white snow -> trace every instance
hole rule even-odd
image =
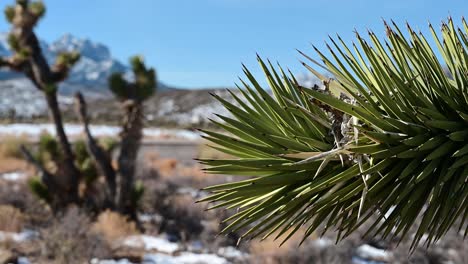
[[[179,244],[171,242],[163,238],[147,235],[133,235],[135,236],[130,236],[124,239],[122,244],[125,246],[137,248],[143,248],[146,250],[156,250],[163,253],[172,254],[178,250],[179,250]]]
[[[12,232],[0,231],[0,241],[12,240],[13,241],[18,243],[21,242],[32,240],[38,237],[38,232],[31,230],[25,230],[19,233]]]
[[[330,246],[333,245],[333,241],[327,238],[319,238],[315,240],[314,239],[313,243],[316,247],[322,249]]]
[[[224,258],[218,256],[214,254],[199,254],[188,252],[183,252],[178,256],[169,256],[161,254],[148,254],[144,256],[143,263],[146,264],[188,264],[228,264],[229,262]]]
[[[131,264],[133,263],[126,259],[114,260],[100,260],[96,258],[90,260],[90,264]]]
[[[19,181],[24,179],[28,176],[23,172],[19,171],[13,171],[15,172],[11,172],[0,174],[0,179],[1,179],[8,181]]]
[[[142,264],[226,264],[231,263],[223,258],[213,254],[197,254],[189,252],[183,252],[178,256],[173,256],[162,254],[148,254],[144,255],[143,259]],[[92,264],[131,264],[133,263],[126,259],[116,260],[103,260],[93,259],[89,262]]]
[[[137,215],[139,221],[144,223],[147,222],[160,222],[162,220],[162,216],[158,214],[154,214],[140,213],[142,214],[138,214],[138,217]]]
[[[25,257],[19,257],[17,260],[17,264],[30,264],[31,262]]]
[[[0,134],[13,135],[24,135],[36,138],[42,133],[46,132],[52,135],[55,135],[55,128],[53,124],[37,124],[18,123],[14,124],[4,124],[0,125]],[[177,129],[147,128],[142,130],[145,137],[168,137],[185,139],[190,140],[198,140],[200,137],[199,133],[187,130]],[[109,136],[116,137],[120,132],[122,127],[103,125],[91,125],[90,128],[93,135],[98,137],[105,136]],[[80,135],[83,131],[83,127],[78,124],[65,124],[65,131],[67,135],[74,136]]]
[[[239,250],[234,247],[230,246],[226,247],[223,247],[219,248],[217,254],[223,257],[230,259],[242,259],[249,256],[248,255],[248,254]]]
[[[362,244],[364,245],[359,246],[356,251],[356,255],[360,258],[369,260],[386,262],[390,260],[392,254],[382,249],[379,249],[371,246],[367,244]]]

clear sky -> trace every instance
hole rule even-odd
[[[176,0],[45,0],[48,9],[46,17],[38,26],[38,35],[49,42],[68,32],[79,37],[86,37],[108,45],[116,58],[123,61],[133,54],[143,54],[149,64],[157,68],[160,80],[170,85],[190,88],[232,86],[236,82],[237,76],[242,75],[241,62],[245,64],[259,75],[255,57],[256,53],[288,67],[295,73],[306,72],[298,62],[299,56],[295,50],[297,48],[313,55],[310,43],[322,48],[328,35],[340,34],[344,39],[350,41],[354,39],[353,29],[364,33],[368,27],[383,37],[382,19],[392,19],[402,25],[406,20],[417,29],[426,30],[428,21],[437,25],[450,14],[458,23],[468,8],[468,0],[388,0],[384,1],[370,0]],[[1,19],[0,31],[8,31],[8,25]],[[0,0],[1,6],[14,0]]]

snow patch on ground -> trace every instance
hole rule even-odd
[[[144,264],[227,264],[229,263],[226,259],[213,254],[199,254],[188,252],[183,252],[178,256],[169,256],[161,254],[149,254],[144,256],[143,261]]]
[[[122,245],[135,248],[143,248],[146,250],[154,250],[165,253],[169,254],[173,254],[175,252],[180,249],[179,244],[168,241],[164,238],[146,235],[133,235],[135,236],[130,236],[124,239]]]
[[[217,254],[228,259],[243,259],[249,256],[250,255],[239,250],[234,247],[230,246],[226,247],[223,247],[219,248]]]
[[[312,242],[316,247],[321,249],[326,248],[334,244],[333,241],[327,238],[319,238],[317,239],[316,239]]]
[[[138,214],[138,220],[143,223],[150,222],[158,222],[162,221],[162,216],[158,214],[154,214],[140,213],[142,214]]]
[[[30,261],[25,257],[19,257],[17,260],[17,264],[29,264],[32,262],[28,262]]]
[[[15,124],[4,124],[0,125],[0,134],[13,135],[24,135],[36,138],[42,133],[46,132],[55,136],[55,128],[53,124],[33,124],[17,123]],[[146,128],[143,131],[143,135],[147,137],[162,138],[167,138],[167,137],[191,140],[196,140],[200,139],[200,134],[196,132],[186,130],[178,129],[147,128]],[[99,137],[106,136],[113,137],[118,136],[121,130],[121,127],[104,125],[91,125],[90,128],[93,135]],[[76,124],[65,124],[65,130],[68,136],[76,136],[83,133],[83,126]]]
[[[371,246],[367,244],[362,244],[364,245],[359,246],[356,251],[357,258],[353,258],[353,263],[384,263],[389,262],[392,256],[390,252],[388,252],[383,249],[376,248]],[[363,261],[368,261],[366,262],[361,262]]]
[[[7,181],[11,181],[16,182],[14,181],[19,181],[23,180],[27,178],[27,174],[23,172],[19,171],[13,171],[15,172],[11,172],[0,174],[0,179],[6,180]]]
[[[0,231],[0,241],[9,241],[7,240],[13,241],[17,243],[19,243],[32,240],[37,238],[39,234],[35,231],[31,230],[25,230],[19,233],[12,232]]]
[[[134,264],[126,259],[114,260],[100,260],[95,258],[90,260],[90,264]]]
[[[200,254],[188,252],[182,252],[180,255],[176,256],[167,255],[163,254],[145,254],[141,263],[142,264],[226,264],[231,263],[224,258],[218,256],[213,254]],[[127,259],[115,260],[103,260],[93,259],[89,262],[92,264],[134,264]]]

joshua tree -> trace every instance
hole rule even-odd
[[[426,234],[425,242],[430,245],[439,239],[455,224],[467,234],[468,192],[468,28],[465,20],[461,29],[454,26],[451,18],[442,25],[442,38],[429,26],[439,52],[437,56],[422,34],[417,33],[408,25],[408,39],[395,24],[386,26],[387,40],[382,43],[373,32],[369,32],[370,43],[357,33],[357,45],[349,46],[339,37],[330,39],[331,46],[327,45],[332,59],[315,49],[324,65],[300,53],[318,67],[304,66],[323,81],[323,85],[302,88],[293,76],[259,59],[273,94],[265,92],[245,66],[244,71],[251,84],[241,81],[245,88],[239,90],[242,96],[232,93],[239,107],[215,95],[234,117],[219,116],[224,122],[212,121],[227,133],[205,131],[205,137],[213,143],[213,147],[230,155],[233,159],[201,160],[210,173],[244,176],[242,180],[205,188],[214,193],[201,201],[219,202],[212,207],[239,208],[239,212],[225,220],[228,224],[222,233],[248,228],[241,238],[277,236],[286,240],[299,230],[305,230],[304,240],[320,227],[324,233],[334,226],[337,230],[337,240],[341,240],[366,222],[372,223],[366,234],[405,238],[412,226],[418,230],[413,234],[413,249]],[[331,80],[319,73],[324,69],[335,77]],[[444,64],[448,67],[449,74],[444,73]],[[416,225],[418,214],[422,220]]]
[[[134,188],[134,177],[137,154],[139,148],[142,135],[143,119],[143,101],[152,96],[155,91],[157,86],[155,70],[146,68],[141,57],[135,56],[130,61],[133,69],[135,81],[132,83],[127,82],[119,73],[113,74],[109,79],[110,89],[121,102],[125,112],[123,123],[123,130],[121,133],[121,144],[120,153],[118,159],[118,169],[120,176],[120,189],[118,195],[118,204],[123,213],[131,215],[134,214],[136,199],[141,191]]]
[[[89,129],[88,120],[86,112],[86,105],[81,94],[76,94],[77,108],[77,112],[84,126],[88,151],[93,156],[98,168],[105,177],[107,182],[109,203],[123,213],[135,218],[136,208],[136,204],[143,191],[141,187],[135,186],[134,176],[138,150],[142,136],[143,120],[143,102],[154,94],[157,86],[155,70],[146,68],[141,57],[136,56],[131,58],[130,62],[133,70],[135,81],[130,83],[123,77],[121,73],[116,73],[110,76],[109,81],[109,85],[111,90],[121,103],[124,111],[123,128],[121,134],[120,149],[118,159],[118,168],[114,169],[111,162],[111,158],[106,151],[101,148],[93,138]]]
[[[32,2],[25,0],[17,0],[15,5],[6,7],[5,12],[6,19],[13,26],[7,40],[14,54],[8,58],[0,58],[0,67],[7,67],[12,70],[24,73],[31,81],[44,95],[49,108],[50,115],[55,125],[56,131],[60,146],[61,160],[59,161],[61,170],[60,177],[49,177],[48,173],[43,173],[43,182],[46,183],[48,188],[52,190],[60,196],[60,203],[73,203],[78,201],[78,190],[79,172],[74,163],[74,157],[71,146],[65,133],[57,99],[57,94],[58,84],[66,78],[70,69],[79,59],[79,54],[74,52],[65,52],[58,55],[54,65],[49,65],[42,53],[38,39],[33,30],[37,23],[45,15],[45,8],[42,2]]]
[[[64,129],[60,111],[57,100],[57,94],[58,84],[66,78],[70,69],[79,58],[79,54],[74,52],[59,54],[55,63],[52,67],[47,64],[33,29],[45,12],[45,8],[42,2],[32,2],[25,0],[17,0],[15,6],[7,7],[5,13],[7,20],[14,26],[9,36],[9,43],[14,53],[10,58],[0,58],[0,66],[24,73],[45,96],[56,128],[57,139],[47,135],[41,138],[36,156],[23,147],[22,150],[25,156],[37,169],[41,173],[39,179],[33,179],[30,183],[32,190],[51,205],[53,209],[58,210],[71,203],[80,204],[90,207],[94,210],[101,210],[107,208],[117,210],[134,218],[137,202],[143,191],[142,187],[135,185],[134,177],[137,154],[142,135],[143,121],[143,101],[153,95],[157,86],[155,70],[146,68],[141,57],[133,57],[131,61],[135,82],[127,82],[120,73],[113,74],[109,79],[109,85],[111,90],[122,103],[124,110],[123,130],[121,134],[120,150],[117,168],[113,167],[111,153],[115,144],[104,144],[93,137],[90,131],[86,103],[80,92],[75,95],[76,112],[83,125],[86,141],[70,144]],[[95,180],[100,175],[105,176],[105,184],[99,187]]]

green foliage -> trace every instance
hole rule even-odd
[[[72,67],[80,58],[80,53],[76,52],[63,52],[58,55],[56,59],[56,65],[62,65],[68,68]]]
[[[73,148],[75,156],[75,161],[80,172],[86,184],[91,184],[98,178],[99,174],[96,164],[92,158],[89,154],[87,149],[86,142],[82,140],[78,140],[73,143]]]
[[[328,79],[312,67],[303,64],[324,83],[323,87],[306,88],[299,86],[293,75],[286,75],[280,67],[278,72],[271,64],[259,60],[273,94],[264,91],[249,71],[243,68],[250,84],[242,81],[245,89],[239,90],[243,98],[231,93],[238,106],[214,95],[234,117],[219,116],[224,122],[212,121],[227,133],[205,131],[205,137],[216,145],[216,149],[238,158],[217,160],[207,159],[201,161],[210,173],[242,176],[242,180],[205,188],[214,193],[201,201],[219,202],[212,207],[238,208],[238,212],[226,220],[227,225],[222,234],[248,228],[242,237],[268,237],[274,234],[286,241],[302,227],[306,226],[304,241],[324,223],[324,232],[333,227],[337,229],[337,241],[345,238],[364,223],[373,220],[367,234],[373,236],[405,238],[421,214],[422,219],[413,238],[412,250],[427,235],[425,242],[430,245],[442,237],[458,218],[462,218],[458,228],[468,234],[467,180],[468,170],[468,64],[468,26],[464,20],[462,28],[456,29],[451,18],[442,27],[442,41],[430,25],[431,32],[441,56],[436,55],[422,34],[417,34],[408,26],[409,40],[396,25],[387,26],[387,40],[384,45],[371,31],[369,35],[370,43],[357,34],[358,47],[349,48],[341,38],[331,40],[332,45],[328,46],[332,59],[316,49],[324,65],[303,54],[306,59],[330,72],[336,79]],[[448,66],[450,77],[444,73],[443,64]],[[370,217],[377,214],[377,220]]]
[[[147,69],[141,56],[135,56],[130,59],[130,63],[132,67],[134,73],[135,79],[135,83],[128,83],[123,77],[121,73],[116,73],[112,74],[109,78],[109,85],[110,89],[118,98],[122,100],[131,99],[141,101],[143,101],[153,95],[157,87],[156,74],[155,70],[151,68]]]
[[[41,181],[39,177],[33,177],[28,180],[28,185],[33,194],[37,196],[39,198],[47,202],[50,202],[51,200],[50,194],[48,189]]]
[[[81,173],[84,178],[86,184],[89,185],[91,184],[98,178],[99,174],[96,166],[94,161],[90,158],[86,158],[82,163],[80,163],[78,167],[79,167]]]
[[[43,161],[54,160],[58,160],[61,155],[58,142],[56,138],[55,138],[51,135],[47,133],[42,133],[39,139],[39,146],[38,151],[39,155],[39,159]]]
[[[6,20],[10,23],[12,23],[14,19],[15,15],[15,10],[14,6],[6,6],[5,11],[4,9],[4,13]]]
[[[57,85],[53,83],[47,83],[44,88],[43,91],[47,94],[52,94],[57,92]]]
[[[144,63],[144,61],[142,57],[140,56],[134,56],[130,58],[130,64],[132,68],[135,73],[144,73],[146,70]]]
[[[114,73],[109,77],[109,81],[108,79],[110,89],[114,94],[116,97],[121,98],[125,98],[129,96],[128,93],[128,83],[123,77],[121,73]]]
[[[22,60],[26,60],[27,58],[31,56],[31,50],[27,48],[21,48],[16,55]]]
[[[10,33],[8,36],[8,37],[7,41],[11,49],[18,52],[22,49],[21,48],[19,42],[16,36],[15,35]]]
[[[16,0],[17,4],[23,7],[26,7],[28,5],[29,1],[30,0]]]
[[[31,13],[37,17],[43,17],[46,11],[46,9],[44,3],[41,1],[37,1],[29,3],[28,8],[28,9]]]
[[[145,189],[142,182],[141,181],[137,181],[134,186],[133,189],[131,197],[132,204],[135,206],[136,206],[140,203],[139,202],[143,196]]]
[[[77,140],[77,141],[73,143],[73,148],[75,156],[76,162],[80,164],[84,162],[85,160],[89,158],[89,155],[87,149],[86,142],[83,140]]]
[[[111,137],[105,137],[107,138],[102,138],[99,142],[99,143],[104,150],[110,155],[114,149],[118,146],[119,142],[115,139]]]

